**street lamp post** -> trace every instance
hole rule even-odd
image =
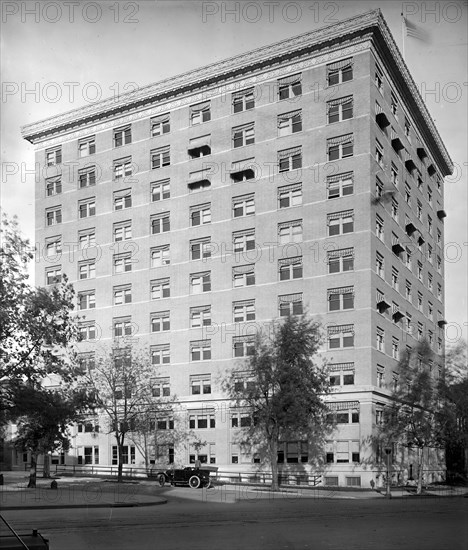
[[[386,490],[386,498],[392,498],[391,491],[390,481],[391,467],[391,462],[390,462],[392,450],[392,449],[388,447],[384,449],[387,457],[387,469]]]

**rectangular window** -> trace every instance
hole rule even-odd
[[[56,148],[46,150],[45,157],[46,155],[46,164],[49,168],[49,166],[54,166],[62,163],[62,154],[61,147],[54,147]]]
[[[78,207],[79,213],[79,217],[80,219],[94,216],[96,213],[95,198],[93,197],[79,202]]]
[[[151,169],[159,169],[165,166],[170,166],[170,146],[168,145],[151,151],[150,156],[151,154]]]
[[[391,215],[393,219],[397,222],[398,222],[399,210],[399,205],[397,200],[393,198],[391,204]]]
[[[190,294],[197,294],[211,291],[211,272],[204,272],[202,273],[196,273],[190,275]]]
[[[328,236],[332,236],[350,233],[354,231],[354,213],[353,209],[348,211],[345,211],[328,214],[327,216]]]
[[[232,105],[233,113],[236,113],[252,109],[255,107],[255,101],[254,88],[250,88],[232,94]]]
[[[151,313],[150,319],[151,317],[151,332],[159,332],[166,331],[170,330],[170,311],[161,311],[163,312]]]
[[[354,270],[354,248],[348,248],[342,249],[334,250],[327,252],[327,256],[328,270],[329,273],[336,273],[350,271]]]
[[[381,218],[379,214],[376,214],[376,235],[383,243],[384,239],[384,222],[383,218]]]
[[[200,259],[205,260],[211,258],[212,247],[211,242],[211,237],[206,237],[206,238],[190,241],[190,260],[198,260]]]
[[[327,198],[332,199],[341,197],[353,194],[354,190],[354,181],[353,172],[347,172],[349,173],[340,174],[335,176],[331,176],[327,177]]]
[[[118,191],[113,193],[113,200],[114,210],[117,211],[133,207],[132,206],[132,200],[131,189],[126,189]]]
[[[233,302],[233,322],[236,323],[241,322],[252,321],[256,319],[255,300],[253,299],[248,300]]]
[[[49,258],[56,257],[59,261],[62,251],[62,240],[60,236],[56,236],[58,237],[53,237],[46,239],[45,248],[46,253],[46,257]]]
[[[393,337],[392,340],[392,358],[398,360],[399,358],[399,342],[398,338]]]
[[[132,175],[133,170],[131,157],[114,161],[113,166],[114,181],[122,180],[127,177]]]
[[[279,79],[277,80],[278,86],[278,99],[283,100],[296,97],[302,95],[302,77],[301,73]]]
[[[151,130],[151,136],[153,137],[162,135],[170,132],[170,116],[169,112],[164,114],[152,117],[150,122]]]
[[[397,118],[398,116],[398,100],[396,96],[392,91],[391,93],[391,111],[393,115]]]
[[[383,73],[379,66],[376,63],[375,68],[375,84],[378,89],[382,94],[383,92]]]
[[[302,256],[292,257],[278,260],[278,267],[279,279],[280,281],[287,280],[298,279],[303,277],[303,259]]]
[[[241,336],[237,337],[233,337],[233,356],[237,358],[238,357],[247,357],[253,355],[254,349],[255,344],[253,336]]]
[[[210,224],[211,222],[211,203],[202,204],[190,207],[190,226],[193,227],[201,225]]]
[[[170,245],[162,245],[164,246],[156,247],[151,249],[151,267],[159,267],[171,264],[170,263]]]
[[[379,327],[377,327],[376,332],[376,347],[378,351],[385,352],[385,335],[384,330]]]
[[[151,346],[150,352],[151,354],[151,358],[152,364],[157,365],[170,364],[170,348],[169,344],[162,344],[164,345]]]
[[[204,395],[211,394],[211,375],[196,375],[190,376],[190,395]]]
[[[302,220],[295,220],[278,224],[278,239],[280,244],[284,244],[292,242],[302,242],[303,238],[303,229]]]
[[[96,171],[94,166],[85,168],[78,170],[78,178],[79,188],[84,188],[96,185]]]
[[[327,115],[329,124],[342,121],[349,119],[353,117],[353,97],[351,96],[341,98],[332,100],[327,102]]]
[[[113,301],[114,305],[121,305],[133,302],[132,301],[132,293],[131,284],[119,286],[113,288]]]
[[[214,428],[216,427],[215,420],[215,415],[214,411],[204,410],[199,412],[189,411],[189,429],[201,429]],[[208,459],[207,454],[191,454],[189,462],[195,463],[195,456],[199,456],[198,457],[201,463],[207,463]]]
[[[208,179],[210,171],[205,169],[190,172],[188,186],[190,194],[191,193],[199,192],[211,188],[211,181]]]
[[[232,129],[232,137],[233,147],[236,148],[246,146],[255,143],[255,133],[254,122],[236,127]]]
[[[151,380],[150,382],[152,394],[153,397],[166,397],[170,396],[170,377],[162,377],[160,378],[156,378]]]
[[[56,195],[61,194],[62,190],[62,187],[61,176],[57,176],[55,177],[49,178],[45,180],[46,190],[46,195],[47,197]]]
[[[232,268],[233,287],[236,288],[254,285],[255,283],[255,264],[249,264],[251,265],[236,266]]]
[[[294,170],[302,167],[302,149],[300,146],[285,150],[283,150],[278,152],[278,162],[279,172],[285,172]]]
[[[255,159],[244,159],[244,160],[232,162],[231,168],[230,175],[231,180],[236,183],[250,180],[255,178],[255,173],[253,165]]]
[[[328,302],[328,312],[350,309],[354,309],[354,286],[345,287],[330,289],[327,290]]]
[[[206,326],[210,326],[212,322],[211,317],[211,308],[210,304],[205,306],[198,306],[190,308],[190,328],[200,328]]]
[[[282,114],[277,117],[278,136],[280,137],[290,135],[302,131],[302,110],[298,110]]]
[[[171,198],[170,197],[170,183],[169,179],[151,183],[151,202],[155,202]]]
[[[232,214],[234,218],[247,216],[255,214],[255,196],[253,192],[251,194],[235,197],[232,198]]]
[[[95,231],[93,227],[92,229],[88,229],[86,230],[80,231],[78,235],[79,245],[79,249],[82,250],[86,248],[93,247],[96,245],[95,235]]]
[[[278,209],[286,208],[294,206],[298,206],[302,205],[302,183],[284,186],[278,188]]]
[[[278,307],[280,316],[299,315],[303,313],[303,293],[297,293],[295,294],[283,295],[278,297]]]
[[[118,147],[132,143],[132,138],[131,125],[119,128],[118,128],[113,131],[113,135],[114,147]]]
[[[89,136],[78,141],[78,155],[80,158],[94,154],[95,154],[96,150],[95,140],[95,136]]]
[[[192,362],[206,360],[211,360],[211,340],[202,340],[200,341],[194,341],[190,342],[190,359]]]
[[[53,284],[60,283],[62,279],[62,271],[60,266],[56,266],[58,267],[51,267],[46,269],[46,277],[45,277],[47,286],[48,285]]]
[[[162,278],[164,279],[159,279],[151,281],[150,285],[151,293],[151,299],[156,300],[170,297],[170,278]]]
[[[375,159],[377,163],[382,169],[384,166],[384,152],[382,144],[376,139],[375,155]]]
[[[78,356],[78,363],[80,367],[81,368],[85,370],[93,370],[95,367],[95,353],[93,352],[88,352],[86,353],[80,353]]]
[[[354,152],[354,139],[353,134],[347,134],[345,135],[331,138],[327,140],[327,148],[328,160],[332,161],[353,156]]]
[[[113,333],[114,337],[131,336],[132,334],[132,324],[131,317],[125,317],[123,318],[118,318],[113,320]]]
[[[47,209],[46,212],[46,226],[50,226],[62,223],[62,214],[61,207],[53,207],[55,208]]]
[[[190,139],[188,149],[188,154],[191,159],[201,158],[207,156],[211,154],[211,135],[205,135]]]
[[[235,253],[241,253],[246,251],[255,249],[255,231],[256,230],[252,229],[242,231],[233,233],[233,248]]]
[[[210,100],[202,103],[197,104],[190,107],[190,122],[192,126],[207,122],[211,120],[211,109]]]
[[[350,347],[354,347],[354,327],[353,323],[348,325],[335,325],[329,326],[327,330],[328,348],[331,349],[337,349]]]
[[[90,322],[80,323],[78,325],[79,340],[81,341],[88,340],[92,340],[96,339],[96,327],[94,321]]]
[[[348,58],[343,60],[332,63],[327,65],[327,80],[328,86],[332,86],[340,84],[349,81],[353,79],[353,58]]]
[[[93,261],[86,261],[84,262],[79,262],[78,265],[78,273],[79,277],[78,277],[80,280],[87,279],[95,278],[95,262]]]
[[[376,272],[380,277],[384,278],[384,256],[378,252],[376,252]]]
[[[126,220],[128,221],[121,222],[114,224],[113,229],[114,242],[118,242],[131,239],[132,237],[132,227],[131,220]]]
[[[153,216],[151,216],[151,234],[158,234],[170,231],[170,212],[163,212]]]
[[[95,293],[94,289],[89,291],[79,292],[77,298],[78,311],[79,310],[95,309]]]
[[[399,289],[399,271],[394,267],[392,267],[392,274],[391,283],[393,288],[398,291]]]
[[[114,255],[113,259],[114,271],[115,274],[123,273],[132,271],[132,265],[133,263],[131,257],[131,253],[122,254]]]

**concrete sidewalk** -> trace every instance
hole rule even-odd
[[[27,489],[29,475],[24,472],[3,472],[4,480],[4,485],[0,486],[0,510],[31,509],[41,508],[42,509],[106,507],[122,507],[153,506],[167,503],[167,498],[154,494],[152,490],[141,491],[138,482],[128,482],[118,483],[111,480],[107,481],[99,478],[78,478],[68,477],[47,479],[37,477],[37,487],[33,489]],[[57,480],[57,489],[51,489],[51,483],[53,479]],[[157,491],[156,485],[153,483],[153,488]]]

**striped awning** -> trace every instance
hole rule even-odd
[[[284,121],[287,120],[294,118],[302,117],[302,110],[300,109],[298,110],[278,115],[278,122]]]
[[[353,65],[353,58],[348,58],[341,60],[327,65],[327,70],[330,71],[335,71],[343,69],[349,67]]]
[[[336,363],[328,364],[326,369],[330,372],[347,371],[351,371],[355,370],[355,366],[354,362],[349,362],[345,363]]]
[[[232,95],[232,99],[235,99],[240,98],[253,93],[254,92],[254,88],[253,87],[251,88],[245,89],[241,91],[233,92]]]
[[[245,274],[254,272],[255,264],[248,264],[246,265],[239,266],[235,266],[231,269],[233,269],[233,274]]]
[[[354,141],[354,137],[352,133],[340,136],[329,138],[326,143],[330,146],[331,145],[339,145],[345,143],[353,143]]]
[[[301,145],[297,147],[280,151],[278,151],[278,159],[280,160],[291,157],[296,155],[301,154],[302,149]]]
[[[298,265],[302,264],[302,256],[296,256],[298,257],[284,258],[278,260],[278,264],[281,266],[288,265]]]
[[[349,103],[353,103],[353,96],[346,96],[346,97],[335,99],[328,102],[327,103],[327,112],[329,111],[331,107],[333,107],[344,104]]]
[[[282,228],[295,226],[300,225],[302,226],[302,220],[292,220],[294,221],[290,221],[279,223],[278,225],[278,229],[282,229]]]
[[[345,181],[349,180],[350,181],[354,181],[354,175],[352,171],[350,172],[344,173],[331,176],[327,177],[327,183],[333,183],[341,181]]]
[[[151,123],[153,124],[157,124],[162,123],[169,122],[170,118],[170,113],[164,113],[166,114],[159,115],[152,118],[151,119]]]
[[[211,136],[209,135],[205,135],[196,138],[190,139],[189,146],[189,150],[193,149],[207,145],[211,145]]]
[[[354,257],[354,248],[344,248],[346,249],[335,250],[327,252],[328,259],[333,258],[343,257],[346,256],[350,256]]]
[[[296,83],[301,82],[302,76],[301,72],[293,75],[278,79],[278,83],[281,85],[288,85]]]
[[[327,327],[327,331],[329,335],[332,334],[349,333],[353,333],[354,335],[354,326],[353,324],[349,324],[347,325],[336,325]]]
[[[302,188],[302,184],[300,183],[296,183],[298,184],[293,184],[281,187],[278,188],[278,196],[282,194],[282,193],[291,192],[292,192],[303,189]]]
[[[328,296],[335,295],[350,294],[354,294],[354,288],[353,286],[349,286],[347,287],[343,287],[331,289],[328,289],[327,292]]]
[[[346,210],[348,211],[345,211],[333,213],[328,214],[327,217],[328,220],[332,220],[344,218],[353,217],[355,211],[351,210]]]
[[[201,112],[210,109],[210,101],[207,101],[205,102],[194,105],[193,104],[190,108],[190,112],[193,113]]]
[[[333,411],[346,410],[355,410],[360,408],[360,404],[359,401],[345,401],[341,402],[330,402],[326,404],[328,409]]]
[[[294,293],[296,294],[291,294],[279,296],[278,300],[281,305],[283,303],[300,302],[302,301],[303,294],[301,293]]]

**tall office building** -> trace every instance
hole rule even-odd
[[[379,451],[369,442],[396,381],[395,371],[400,354],[426,336],[437,358],[431,368],[435,378],[441,368],[444,345],[443,178],[452,172],[452,162],[382,16],[377,10],[109,99],[23,127],[23,137],[36,145],[36,238],[39,248],[36,284],[50,286],[66,273],[76,289],[80,319],[82,361],[93,364],[96,343],[112,345],[114,339],[146,345],[155,368],[154,395],[178,394],[185,423],[207,443],[201,448],[159,449],[154,461],[209,462],[224,470],[253,470],[260,459],[255,453],[244,453],[236,443],[236,432],[249,419],[230,408],[219,382],[223,374],[246,363],[253,341],[253,332],[288,314],[308,312],[323,324],[324,342],[321,353],[328,363],[333,391],[327,398],[338,423],[323,452],[325,482],[353,485],[366,484],[380,467]],[[117,464],[117,455],[111,435],[93,433],[93,425],[77,426],[73,449],[65,461],[86,464]],[[313,470],[308,442],[287,441],[279,451],[282,468]],[[142,466],[142,457],[129,440],[123,461]]]

